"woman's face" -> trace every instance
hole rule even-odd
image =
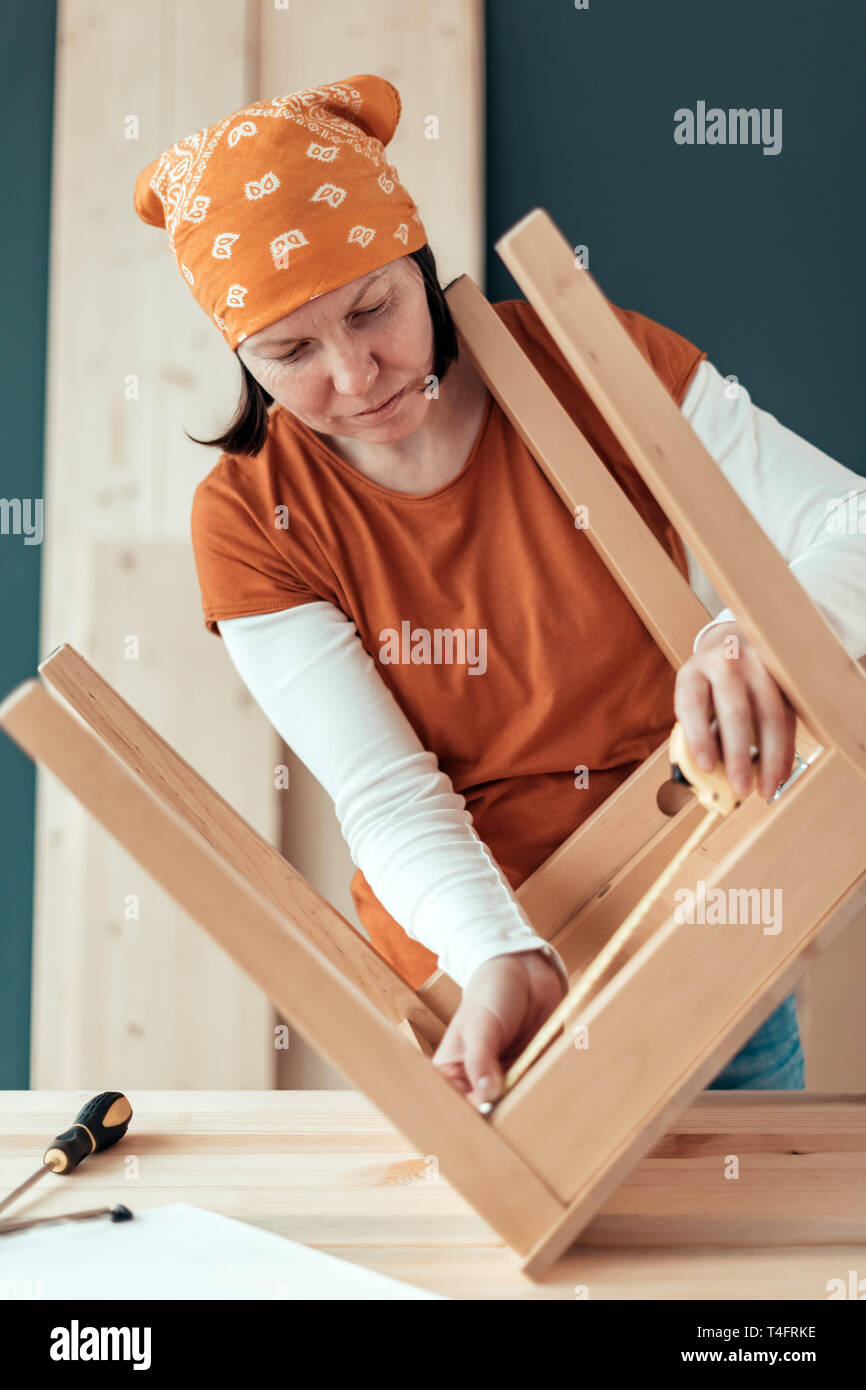
[[[420,425],[430,404],[424,389],[433,366],[433,332],[421,273],[413,261],[404,257],[311,301],[244,340],[236,350],[251,373],[281,406],[319,434],[385,443],[403,439]],[[378,416],[361,413],[381,405],[398,392],[401,397]]]

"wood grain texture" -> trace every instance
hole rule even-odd
[[[133,208],[137,173],[170,144],[244,102],[248,90],[247,7],[225,0],[109,5],[103,0],[59,0],[52,173],[45,475],[45,539],[42,549],[40,654],[69,640],[110,673],[270,841],[277,837],[279,808],[271,772],[279,743],[258,709],[239,693],[239,683],[218,643],[205,633],[188,537],[192,489],[215,457],[185,437],[215,428],[237,391],[238,367],[179,276],[163,233],[140,222]],[[140,871],[68,794],[40,771],[37,778],[31,1085],[85,1085],[113,1062],[139,1083],[261,1086],[274,1077],[270,1006],[233,963],[225,961],[154,884],[145,890],[140,922],[124,916],[130,894],[141,893]],[[100,988],[104,1009],[98,1021],[92,1015],[92,988]],[[130,637],[141,644],[138,660],[127,659]],[[214,1029],[215,1008],[225,1024]]]
[[[589,1046],[577,1051],[569,1035],[556,1042],[495,1112],[493,1120],[564,1200],[570,1187],[570,1217],[557,1235],[539,1246],[528,1266],[537,1273],[568,1244],[633,1165],[668,1128],[678,1110],[706,1086],[794,986],[808,963],[802,952],[826,925],[826,912],[862,878],[866,852],[866,804],[858,777],[836,750],[827,753],[787,792],[759,830],[751,830],[707,877],[707,889],[769,883],[780,889],[784,906],[783,930],[767,935],[758,924],[706,926],[677,923],[668,903],[662,925],[589,1005],[580,1020],[589,1028]],[[681,882],[694,884],[700,876],[685,865]]]
[[[754,517],[709,454],[609,306],[588,270],[576,266],[571,247],[545,211],[537,207],[507,232],[495,246],[611,429],[715,587],[810,732],[821,744],[837,746],[862,780],[866,781],[866,736],[863,719],[866,677]]]
[[[309,905],[303,926],[313,944],[394,1023],[407,1019],[438,1042],[444,1025],[370,945],[335,909],[305,883],[301,875],[184,759],[157,732],[76,649],[65,643],[39,665],[40,674],[147,787],[161,797],[230,864],[279,910],[302,894]],[[263,780],[271,769],[261,768]]]
[[[571,515],[578,506],[587,507],[590,523],[583,534],[614,576],[624,594],[675,669],[691,656],[694,636],[712,617],[604,464],[472,279],[464,275],[448,289],[448,303],[474,365]]]
[[[204,1077],[213,1085],[260,1088],[275,1082],[272,1009],[266,997],[200,933],[195,924],[82,809],[74,798],[39,774],[55,814],[47,842],[37,846],[34,984],[33,1079],[68,1078],[82,1084],[103,1074],[107,1065],[120,1066],[129,1084],[189,1085]],[[280,807],[272,773],[278,752],[267,723],[235,673],[227,672],[219,645],[198,629],[198,593],[188,545],[181,540],[125,542],[92,539],[88,544],[90,579],[88,609],[91,625],[82,636],[95,661],[170,738],[216,782],[231,787],[240,819],[250,821],[263,842],[277,834]],[[62,863],[71,842],[76,846],[75,877],[70,883]]]
[[[129,1092],[134,1114],[128,1136],[117,1148],[95,1156],[67,1179],[50,1174],[21,1202],[19,1219],[123,1201],[136,1211],[181,1200],[235,1218],[452,1298],[471,1300],[573,1300],[580,1285],[591,1300],[827,1299],[827,1282],[866,1262],[866,1096],[795,1096],[782,1093],[711,1093],[700,1096],[614,1193],[576,1245],[537,1283],[523,1275],[513,1254],[428,1159],[411,1146],[369,1099],[355,1091],[296,1092]],[[0,1095],[0,1190],[10,1190],[87,1097],[86,1092],[6,1092]],[[724,1180],[725,1155],[740,1155],[740,1179]],[[125,1165],[128,1154],[138,1159],[137,1170]]]
[[[442,1169],[512,1247],[526,1252],[543,1228],[561,1216],[562,1208],[545,1184],[415,1046],[409,1043],[366,997],[310,943],[309,933],[296,923],[325,910],[304,884],[287,897],[280,911],[225,860],[202,835],[143,783],[90,729],[37,681],[25,682],[0,705],[0,724],[31,757],[43,763],[213,938],[288,1018],[294,1020],[338,1069],[359,1085],[424,1153],[435,1154]]]

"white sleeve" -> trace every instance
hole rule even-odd
[[[742,384],[728,381],[704,358],[692,378],[682,404],[681,411],[721,469],[852,656],[857,659],[866,652],[866,480],[781,424],[773,415],[755,406]],[[704,633],[716,623],[735,618],[722,601],[687,547],[690,585],[715,616],[696,636],[693,650]]]
[[[326,601],[314,601],[282,611],[219,620],[219,629],[233,664],[272,725],[330,795],[352,858],[385,908],[409,935],[437,954],[439,966],[462,987],[479,966],[495,955],[542,949],[567,985],[563,960],[533,929],[509,884],[475,830],[463,796],[457,793],[432,752],[426,751],[360,640],[355,625],[340,609]]]

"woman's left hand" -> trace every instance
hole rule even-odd
[[[708,630],[696,651],[677,672],[674,698],[675,716],[681,725],[688,746],[700,767],[710,770],[723,758],[727,780],[736,796],[744,797],[753,786],[753,767],[749,745],[756,743],[759,750],[758,792],[767,799],[790,774],[793,762],[796,716],[792,706],[735,622],[725,622]],[[714,732],[710,723],[714,711],[718,727]]]

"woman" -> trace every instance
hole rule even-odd
[[[758,792],[767,798],[792,769],[794,714],[727,609],[695,636],[695,653],[676,676],[459,347],[417,208],[383,154],[401,115],[399,94],[389,82],[366,74],[246,108],[172,147],[138,176],[135,208],[144,221],[166,228],[180,272],[240,360],[245,392],[233,424],[215,441],[223,456],[196,490],[191,527],[205,616],[271,723],[330,793],[354,862],[353,897],[375,947],[415,986],[439,965],[463,987],[463,1000],[433,1060],[474,1104],[496,1098],[505,1067],[557,1004],[567,986],[563,962],[532,929],[513,891],[665,739],[677,717],[699,762],[710,768],[721,758],[737,792],[751,786],[751,726],[760,746]],[[830,534],[833,503],[862,481],[734,392],[694,344],[642,315],[611,306],[680,408],[855,656],[866,652],[866,569],[862,536]],[[719,600],[528,304],[508,300],[494,307],[697,593],[715,608]],[[803,1087],[803,1059],[792,995],[715,1080],[713,1086]],[[739,655],[729,660],[724,639],[735,634]]]

